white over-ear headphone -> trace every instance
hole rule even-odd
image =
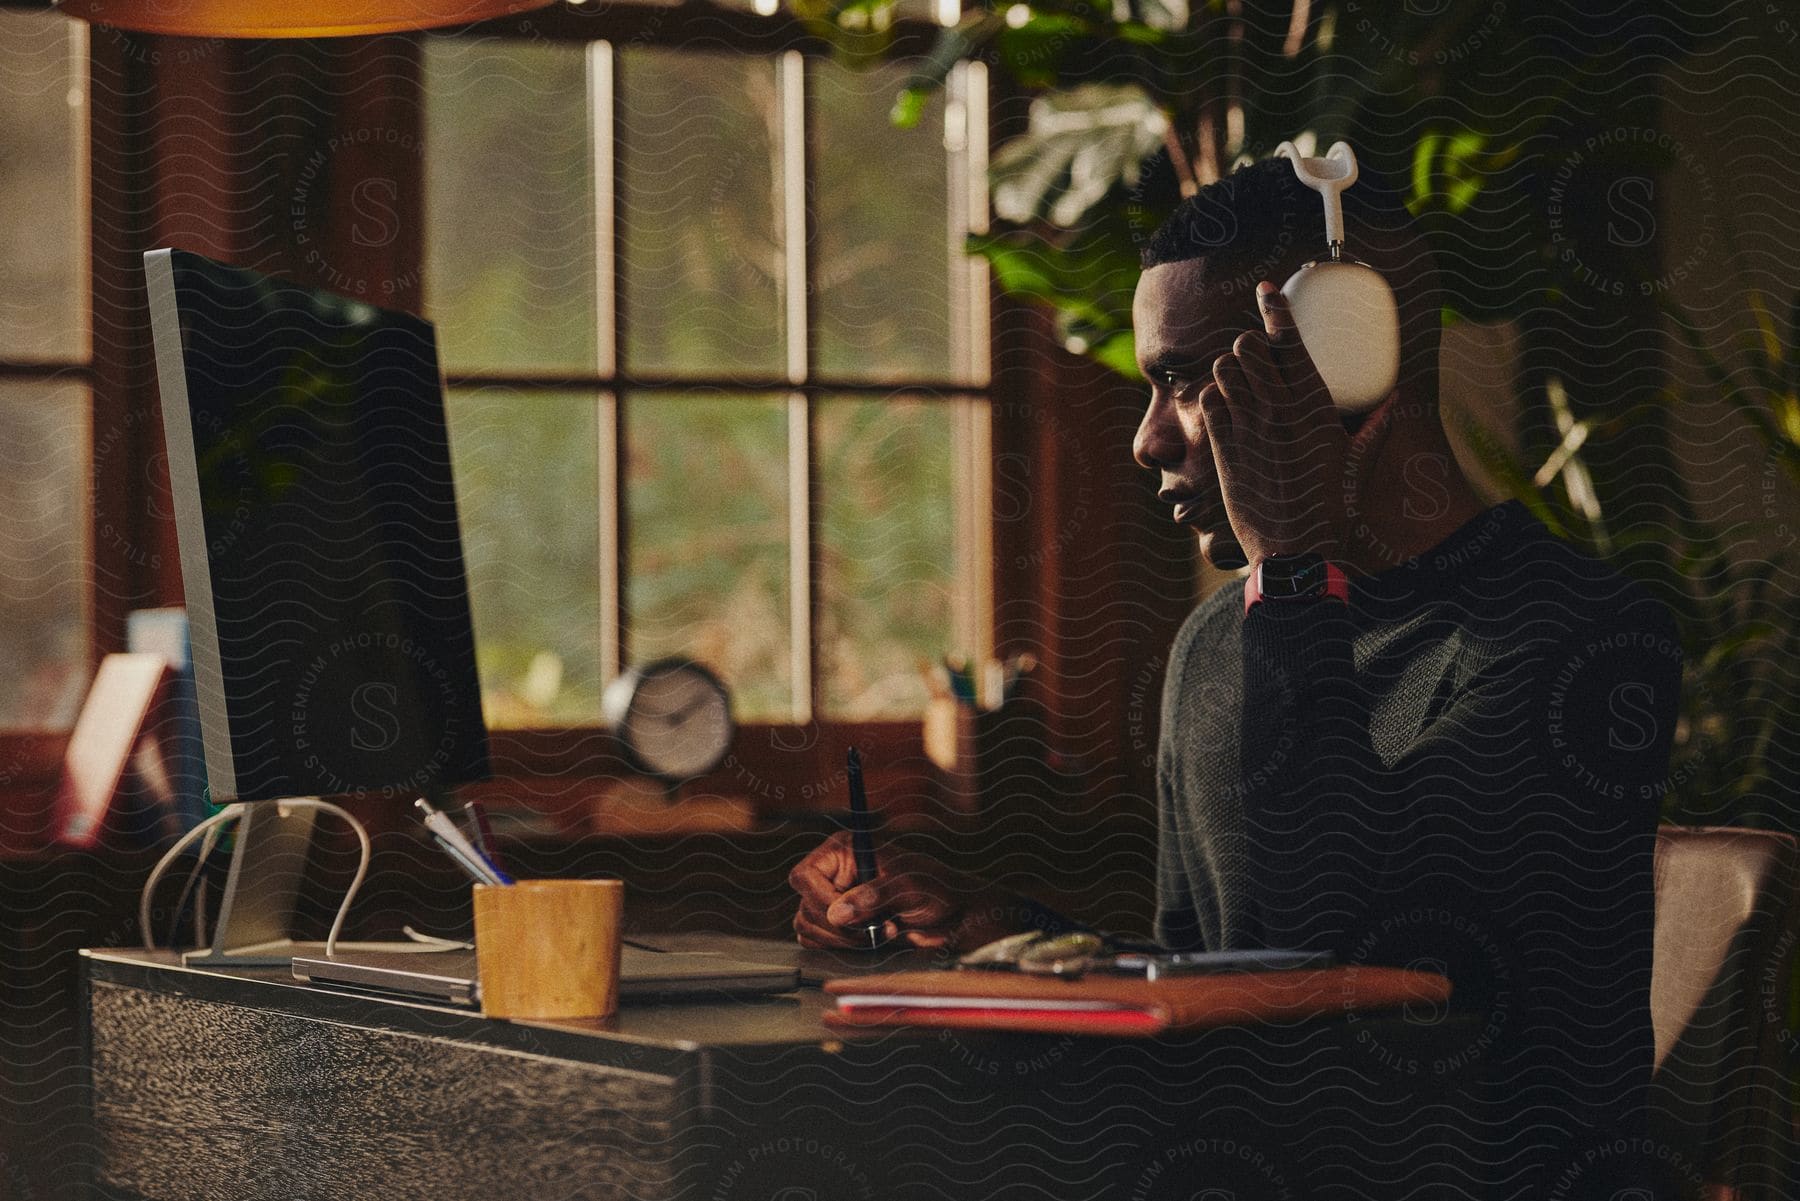
[[[1345,255],[1340,193],[1356,181],[1359,170],[1352,148],[1340,140],[1322,158],[1302,156],[1292,142],[1283,142],[1274,154],[1291,159],[1297,179],[1323,197],[1328,258],[1307,262],[1282,286],[1302,341],[1337,407],[1347,413],[1363,413],[1375,407],[1392,392],[1398,377],[1400,343],[1396,302],[1391,290],[1376,270]]]

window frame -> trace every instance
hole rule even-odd
[[[979,62],[957,66],[945,94],[963,124],[963,145],[954,153],[947,145],[945,254],[952,266],[950,372],[941,378],[907,377],[877,381],[834,377],[817,372],[815,199],[817,174],[816,101],[807,66],[832,50],[789,19],[712,9],[703,29],[682,32],[688,15],[671,10],[632,10],[637,29],[558,7],[543,14],[484,23],[447,36],[477,32],[485,40],[585,45],[596,215],[597,349],[594,372],[445,370],[446,388],[585,393],[595,397],[600,419],[601,676],[609,680],[632,661],[626,595],[630,573],[624,434],[631,395],[669,391],[786,397],[789,422],[789,645],[795,689],[788,719],[746,723],[776,744],[804,741],[781,733],[807,727],[862,729],[891,738],[904,726],[917,733],[919,718],[864,720],[823,718],[825,686],[815,634],[820,625],[822,559],[816,429],[818,403],[828,397],[893,397],[954,406],[956,595],[950,640],[985,661],[995,646],[992,524],[989,519],[995,379],[989,355],[994,303],[985,261],[953,253],[966,235],[987,229],[986,160],[992,132],[987,71]],[[678,374],[633,370],[621,352],[631,301],[623,263],[624,182],[619,171],[619,49],[639,46],[678,49],[685,45],[766,58],[779,76],[783,131],[778,164],[785,206],[784,373],[778,375]],[[568,762],[594,724],[491,732],[509,750],[554,744],[552,759]],[[897,31],[896,43],[920,52],[928,45],[937,27],[913,21]],[[755,27],[758,36],[719,38],[716,21]],[[427,102],[421,53],[421,112]],[[553,765],[534,754],[534,769]],[[421,266],[425,296],[432,283]]]
[[[83,641],[80,670],[88,674],[101,653],[123,644],[124,609],[118,610],[116,640],[106,633],[114,625],[111,601],[96,585],[97,558],[103,555],[100,531],[115,514],[99,494],[93,434],[100,417],[98,382],[102,373],[95,354],[94,283],[96,222],[92,200],[96,140],[91,31],[85,22],[59,13],[53,6],[0,3],[8,11],[59,17],[69,28],[69,67],[71,88],[80,90],[81,104],[72,107],[68,118],[75,142],[73,149],[74,196],[70,200],[80,219],[71,244],[79,326],[75,352],[65,357],[27,358],[0,353],[0,382],[76,383],[87,391],[87,402],[77,425],[88,453],[83,456],[77,519],[84,578],[81,593]],[[56,774],[69,729],[42,724],[0,728],[0,786],[40,784]]]
[[[84,365],[51,368],[83,379],[90,387],[89,429],[123,430],[122,443],[100,463],[90,436],[87,537],[89,665],[125,644],[125,617],[131,609],[182,603],[177,540],[158,461],[162,451],[156,387],[145,326],[141,255],[145,246],[173,244],[282,271],[279,196],[237,158],[245,135],[231,106],[275,86],[241,67],[256,51],[213,41],[192,57],[183,41],[110,30],[87,36],[88,330],[109,330]],[[901,801],[899,808],[970,807],[925,757],[920,721],[831,721],[741,723],[724,767],[683,787],[684,796],[746,796],[762,812],[831,808],[822,783],[841,780],[844,749],[853,741],[866,752],[872,787]],[[765,16],[707,5],[566,7],[462,27],[465,33],[526,39],[674,46],[705,38],[709,47],[798,51],[806,58],[830,56],[834,49],[790,15]],[[1056,538],[1054,498],[1023,520],[999,526],[992,512],[959,506],[977,535],[962,539],[965,577],[976,593],[971,644],[1054,655],[1061,635],[1038,633],[1037,606],[1054,591],[1057,556],[1033,551]],[[985,297],[991,370],[984,385],[943,380],[950,395],[981,395],[988,401],[979,444],[968,446],[969,477],[991,482],[993,459],[1049,449],[1043,406],[1060,391],[1049,374],[1022,361],[1019,350],[1045,336],[1041,317],[997,293],[989,281]],[[475,790],[503,801],[541,795],[554,808],[633,772],[604,726],[494,731],[494,781]],[[336,40],[294,49],[357,80],[379,70],[380,81],[352,89],[388,122],[422,136],[421,36],[413,34]],[[0,755],[21,770],[0,782],[0,800],[15,817],[11,848],[39,845],[68,733],[0,731]],[[940,27],[909,19],[883,34],[893,54],[914,57],[930,51]],[[1013,94],[989,80],[988,144],[1022,127],[1022,110],[1001,115],[997,106]],[[423,271],[423,255],[404,225],[388,269]],[[182,173],[172,178],[157,139],[182,122]],[[336,108],[319,120],[319,138],[352,116],[347,92],[319,94]],[[422,178],[399,181],[416,230],[422,215]],[[238,224],[206,224],[207,205],[230,202],[245,214]],[[843,380],[846,395],[890,390],[889,386]],[[987,182],[977,174],[961,182],[985,204]],[[769,781],[801,780],[785,797],[771,795]],[[0,0],[0,5],[40,10],[48,6]],[[126,536],[108,541],[99,535],[108,525]]]

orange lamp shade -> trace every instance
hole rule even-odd
[[[555,0],[61,0],[60,11],[92,23],[147,33],[194,37],[282,38],[343,36],[398,32],[461,24],[545,7]]]

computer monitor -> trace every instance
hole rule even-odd
[[[431,795],[488,775],[489,763],[434,330],[425,320],[181,251],[161,248],[144,257],[209,793],[215,803],[350,794]],[[240,830],[213,954],[222,955],[234,912],[242,946],[267,944],[289,918],[305,856],[307,813],[283,831],[269,807],[255,806]]]
[[[174,249],[144,255],[209,788],[214,802],[355,793],[436,791],[488,775],[488,755],[434,330],[425,320]]]

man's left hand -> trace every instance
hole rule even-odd
[[[1273,554],[1316,553],[1335,562],[1341,555],[1345,518],[1344,467],[1350,443],[1343,421],[1299,336],[1286,298],[1271,283],[1263,282],[1256,293],[1265,328],[1244,332],[1234,343],[1232,352],[1214,361],[1214,379],[1199,395],[1230,525],[1252,566]]]

